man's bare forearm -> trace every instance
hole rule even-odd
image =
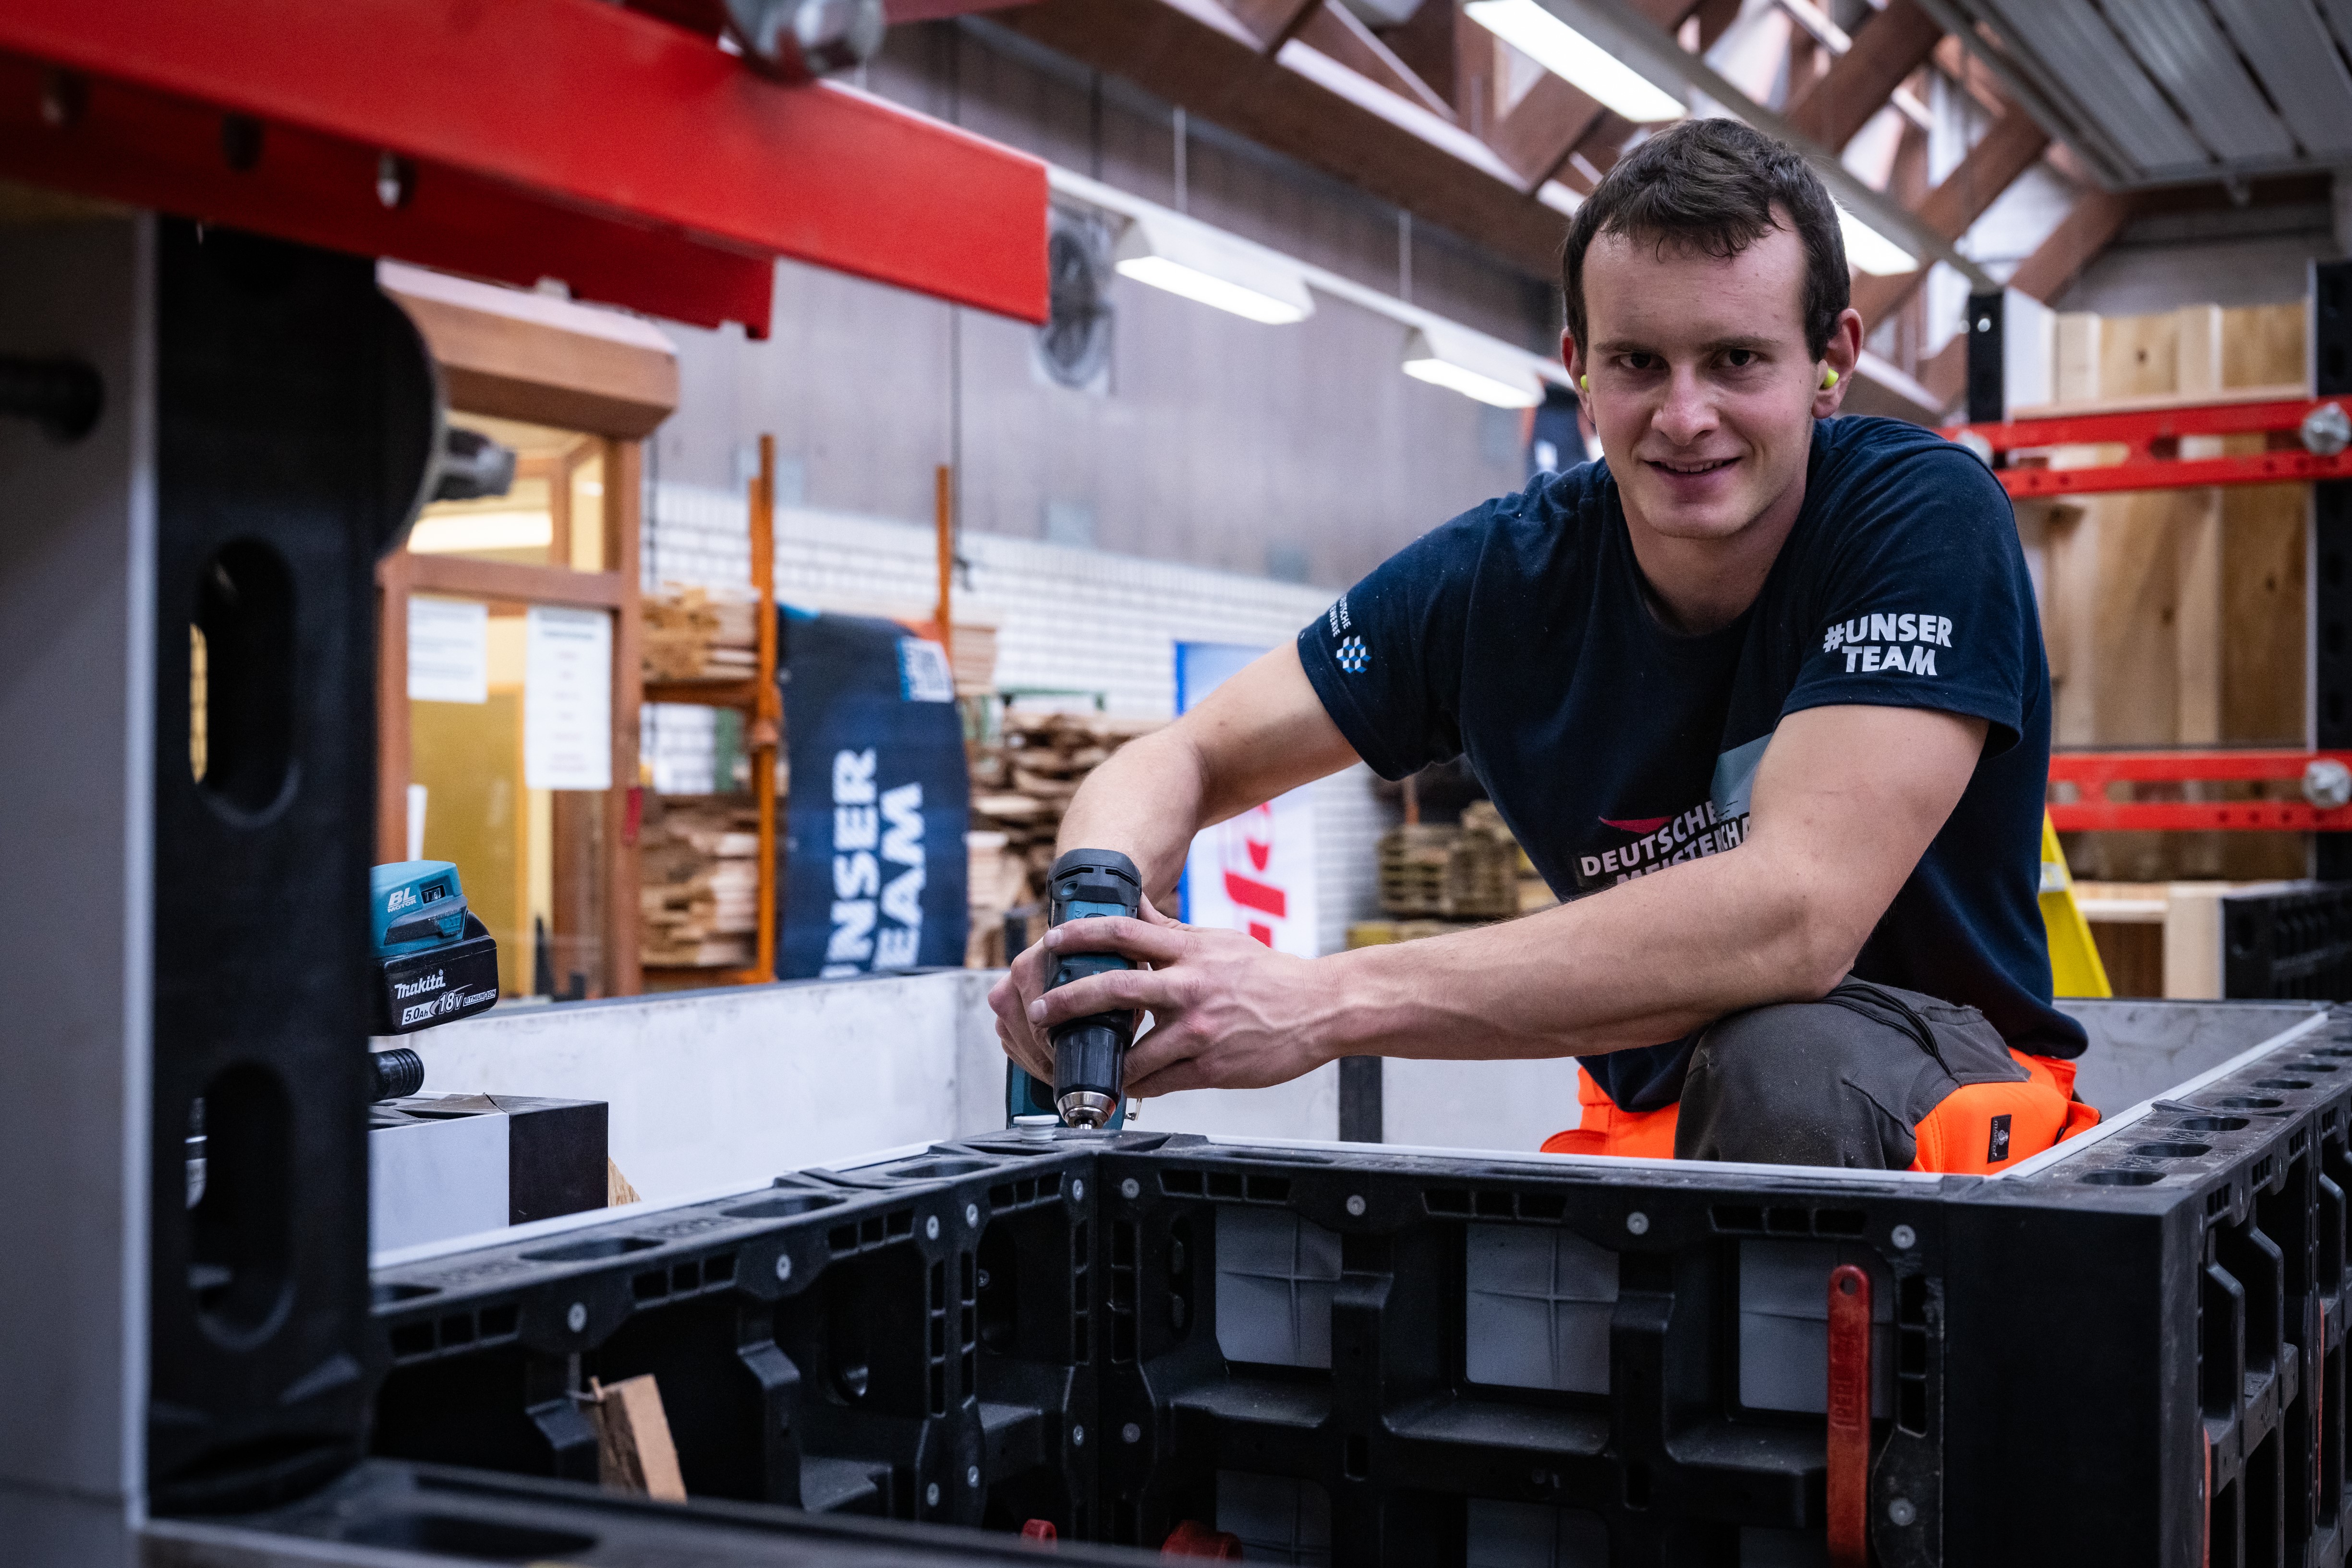
[[[1593,1054],[1664,1043],[1728,1012],[1773,1002],[1816,998],[1836,983],[1867,933],[1842,930],[1803,873],[1746,844],[1727,853],[1677,866],[1559,908],[1492,927],[1329,956],[1328,988],[1344,1002],[1328,1016],[1319,1054],[1467,1059]]]
[[[1126,853],[1143,874],[1146,893],[1158,906],[1170,905],[1192,838],[1200,824],[1203,785],[1198,754],[1173,728],[1139,737],[1125,745],[1087,776],[1064,815],[1057,838],[1057,853],[1076,848],[1106,849]]]
[[[1057,841],[1059,852],[1081,847],[1120,851],[1136,862],[1155,905],[1169,905],[1195,832],[1358,760],[1316,697],[1293,645],[1286,644],[1257,659],[1224,681],[1197,707],[1167,727],[1128,743],[1087,778],[1064,817]]]

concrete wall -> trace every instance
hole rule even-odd
[[[758,434],[777,436],[787,503],[929,525],[935,464],[961,459],[963,526],[1021,538],[1050,538],[1108,551],[1341,588],[1428,528],[1524,482],[1519,418],[1403,376],[1403,328],[1328,298],[1297,326],[1264,327],[1118,277],[1112,286],[1114,346],[1105,391],[1055,386],[1033,361],[1034,328],[812,268],[779,267],[771,339],[677,328],[683,402],[652,444],[648,472],[657,482],[736,490]],[[1104,82],[1002,30],[973,23],[900,28],[866,78],[870,89],[1161,203],[1175,203],[1173,129],[1169,110],[1117,81]],[[1185,201],[1193,214],[1392,294],[1403,290],[1396,209],[1196,121],[1187,136]],[[1552,289],[1423,225],[1412,233],[1410,293],[1418,303],[1533,349],[1556,340]]]

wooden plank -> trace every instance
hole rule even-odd
[[[1557,175],[1583,139],[1600,125],[1607,112],[1601,104],[1549,71],[1543,73],[1513,109],[1485,133],[1488,144],[1519,174],[1530,192]],[[1637,11],[1671,31],[1701,8],[1691,0],[1636,0]],[[1622,142],[1633,127],[1618,120],[1617,141]]]
[[[2054,298],[2120,230],[2134,210],[2134,200],[2128,195],[2095,190],[2082,195],[2067,215],[2012,274],[2008,285],[2046,303]]]
[[[1455,118],[1451,104],[1408,67],[1369,26],[1333,0],[1327,0],[1308,13],[1293,36],[1301,42],[1333,58],[1377,84],[1451,121]]]
[[[642,679],[641,612],[639,591],[643,455],[640,442],[613,439],[605,444],[604,497],[604,559],[611,570],[607,577],[620,588],[613,642],[612,717],[612,786],[604,797],[604,946],[610,995],[637,995],[644,989],[640,958],[639,853],[629,809],[640,781],[638,746]]]
[[[2221,671],[2222,738],[2231,743],[2302,744],[2305,738],[2307,486],[2240,486],[2222,492],[2222,620],[2228,630]]]
[[[2041,156],[2049,144],[2047,133],[2023,111],[2013,107],[2003,113],[1954,170],[1916,207],[1922,221],[1947,238],[1958,239]],[[1857,276],[1853,287],[1853,304],[1871,326],[1900,308],[1917,290],[1927,274],[1923,270],[1888,277]]]
[[[2221,740],[2223,725],[2223,517],[2221,489],[2207,487],[2178,493],[2176,549],[2178,578],[2174,634],[2178,705],[2175,738],[2182,745],[2214,745]],[[2222,367],[2221,312],[2217,306],[2187,306],[2172,314],[2173,391],[2183,398],[2209,396],[2220,390]],[[2190,441],[2182,443],[2183,455],[2218,455],[2219,440],[2207,438],[2217,450],[2193,453]]]
[[[1230,27],[1205,17],[1212,0],[1040,0],[1000,13],[1003,26],[1085,64],[1118,74],[1174,104],[1457,233],[1475,236],[1495,255],[1538,280],[1552,278],[1568,219],[1527,193],[1510,167],[1460,128],[1403,110],[1392,118],[1371,110],[1261,53],[1226,12],[1215,12]]]
[[[647,434],[675,409],[680,394],[676,356],[634,342],[568,330],[547,324],[416,295],[388,290],[411,316],[440,366],[452,409],[599,434],[634,437]]]
[[[2102,318],[2093,313],[2061,313],[2055,319],[2055,364],[2053,368],[2053,408],[2072,411],[2086,405],[2103,404],[2105,401],[2100,379]]]
[[[579,572],[562,568],[484,560],[468,557],[404,551],[378,566],[380,584],[396,577],[409,591],[461,595],[512,603],[540,603],[613,610],[635,598],[635,578],[624,580],[618,572]],[[607,478],[608,507],[615,486]]]
[[[1486,141],[1532,190],[1556,175],[1580,141],[1605,113],[1602,106],[1561,78],[1546,72],[1528,89],[1520,101],[1488,131]]]
[[[1240,26],[1257,40],[1261,52],[1273,53],[1318,10],[1322,0],[1225,0],[1225,7]]]
[[[687,1498],[674,1441],[654,1375],[643,1375],[607,1385],[591,1381],[593,1398],[584,1408],[598,1435],[600,1484],[607,1490],[641,1495],[660,1500],[685,1502]]]
[[[2300,400],[2307,396],[2307,388],[2300,382],[2242,386],[2230,385],[2191,397],[2177,392],[2116,398],[2087,397],[2040,405],[2016,406],[2008,410],[2011,420],[2019,422],[2060,415],[2159,412],[2184,407],[2253,403]],[[2226,375],[2230,349],[2225,340],[2223,350]],[[2225,320],[2231,312],[2223,311]]]
[[[2298,300],[2272,306],[2231,308],[2221,311],[2222,340],[2222,385],[2229,388],[2250,388],[2293,383],[2296,395],[2310,395],[2306,363],[2307,319],[2305,302]]]
[[[411,735],[407,677],[407,620],[409,594],[404,581],[385,580],[379,571],[376,692],[377,813],[376,856],[378,863],[391,863],[406,859],[407,819],[406,795],[411,768]]]
[[[1892,0],[1854,32],[1852,47],[1786,110],[1792,128],[1822,147],[1839,151],[1884,106],[1896,87],[1931,57],[1945,30],[1912,0]]]

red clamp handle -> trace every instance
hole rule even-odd
[[[1827,1490],[1827,1546],[1831,1568],[1867,1568],[1869,1473],[1871,1441],[1871,1282],[1864,1270],[1848,1263],[1831,1271],[1828,1286]]]
[[[1243,1561],[1243,1552],[1239,1537],[1234,1533],[1217,1531],[1194,1521],[1185,1521],[1164,1541],[1161,1558],[1203,1558],[1224,1561]]]

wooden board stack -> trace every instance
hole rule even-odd
[[[644,600],[641,639],[644,674],[649,680],[744,679],[755,674],[757,665],[756,595],[750,591],[667,584],[662,594]]]
[[[730,796],[663,798],[647,791],[640,842],[643,962],[649,967],[730,967],[750,964],[757,925],[758,840],[756,810],[748,798]]]
[[[971,887],[972,955],[1003,963],[1001,926],[1005,910],[1034,900],[1050,871],[1062,815],[1086,777],[1127,741],[1160,727],[1163,721],[1123,719],[1091,714],[1053,713],[1031,715],[1007,711],[999,740],[971,747]],[[984,908],[980,901],[984,886],[1003,902]]]
[[[2091,495],[2017,506],[2021,539],[2037,572],[2053,691],[2053,741],[2061,747],[2301,746],[2305,721],[2306,484]],[[2010,410],[2016,418],[2235,398],[2304,396],[2306,308],[2299,301],[2263,307],[2195,306],[2137,318],[2061,313],[2052,323],[2052,405]],[[2150,883],[2200,877],[2257,879],[2304,875],[2305,845],[2299,835],[2237,831],[2068,835],[2068,862],[2085,879]],[[2263,436],[2188,438],[2183,457],[2262,450]],[[2058,448],[2053,466],[2100,460],[2097,448]],[[2221,795],[2252,798],[2258,786],[2230,786]]]

